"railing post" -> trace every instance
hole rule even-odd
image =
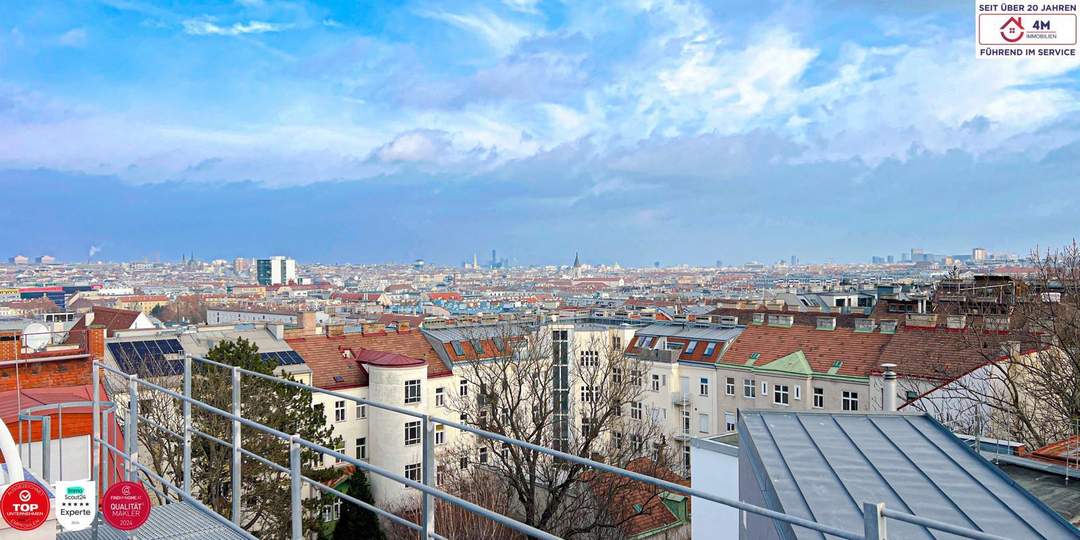
[[[182,405],[183,415],[183,461],[182,465],[183,485],[184,494],[191,495],[192,482],[191,471],[191,404],[188,400],[192,398],[192,359],[190,355],[184,355],[184,364],[183,394],[185,399]]]
[[[101,449],[100,440],[101,435],[100,400],[100,376],[96,361],[92,363],[92,371],[91,375],[93,403],[92,404],[92,428],[91,451],[91,479],[100,487],[102,485],[100,475],[100,453]]]
[[[422,418],[423,422],[422,475],[422,483],[430,487],[436,487],[435,476],[434,433],[434,427],[430,415],[425,414]],[[423,527],[423,540],[428,540],[435,532],[435,517],[434,498],[429,494],[425,493],[422,497]]]
[[[52,484],[51,473],[51,450],[50,446],[51,440],[51,417],[45,414],[41,418],[42,458],[42,476],[46,483]]]
[[[110,482],[114,479],[109,467],[110,461],[109,456],[110,452],[104,446],[99,443],[98,446],[100,464],[98,488],[102,497]],[[101,414],[100,424],[102,427],[101,440],[110,440],[109,436],[115,428],[116,410],[115,402],[114,401],[112,417],[113,421],[110,426],[108,413],[103,411]],[[115,441],[109,441],[110,443],[115,445]]]
[[[866,540],[886,540],[886,521],[883,512],[885,506],[884,502],[875,503],[863,502],[864,532]]]
[[[301,457],[300,446],[297,440],[300,438],[298,434],[294,434],[290,440],[290,469],[291,491],[291,500],[290,504],[291,512],[291,536],[293,540],[302,540],[303,530],[301,502]]]
[[[239,525],[241,520],[241,502],[242,498],[241,469],[241,423],[238,418],[241,414],[241,375],[238,367],[234,366],[231,373],[232,385],[232,413],[235,417],[232,422],[232,476],[231,480],[232,502],[232,522]]]
[[[137,479],[135,463],[137,463],[138,455],[138,443],[137,439],[138,433],[138,393],[137,376],[131,373],[128,377],[129,407],[126,438],[127,454],[127,467],[125,479],[129,481],[134,481]]]

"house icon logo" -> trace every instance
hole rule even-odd
[[[1010,43],[1015,43],[1024,37],[1024,28],[1022,22],[1021,17],[1011,17],[999,28],[1002,39]]]

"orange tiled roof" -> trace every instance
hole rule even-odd
[[[339,336],[312,336],[285,340],[298,353],[312,370],[313,386],[330,389],[364,386],[368,385],[368,374],[356,357],[362,350],[389,353],[426,361],[429,378],[450,375],[452,371],[440,359],[437,353],[419,330],[414,329],[404,332],[350,333]],[[353,358],[344,358],[343,353],[347,348],[353,351]]]
[[[883,363],[882,354],[892,335],[878,333],[857,333],[852,329],[839,327],[833,330],[819,330],[814,326],[796,324],[789,328],[749,324],[720,359],[721,364],[761,366],[801,350],[815,373],[827,373],[837,360],[843,360],[836,374],[850,376],[865,376]],[[755,361],[750,360],[753,353],[759,354]]]

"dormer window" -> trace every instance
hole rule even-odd
[[[855,331],[864,333],[873,332],[876,326],[874,319],[865,318],[855,319]]]
[[[754,313],[753,316],[752,320],[753,324],[763,324],[765,320],[765,314],[763,313]]]
[[[835,330],[836,326],[836,317],[817,317],[817,324],[816,328],[819,330]]]
[[[347,348],[342,350],[341,351],[342,358],[347,359],[351,359],[355,357],[353,352],[352,349]]]

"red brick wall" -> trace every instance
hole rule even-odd
[[[15,359],[20,346],[19,333],[17,332],[0,332],[0,361],[11,360]]]
[[[18,372],[20,385],[24,389],[72,386],[91,384],[91,364],[89,359],[82,358],[78,359],[49,361],[31,360],[20,362]],[[15,366],[0,367],[0,391],[16,390],[16,371]]]
[[[88,351],[92,358],[100,360],[104,358],[106,329],[103,325],[91,325],[88,331]]]

